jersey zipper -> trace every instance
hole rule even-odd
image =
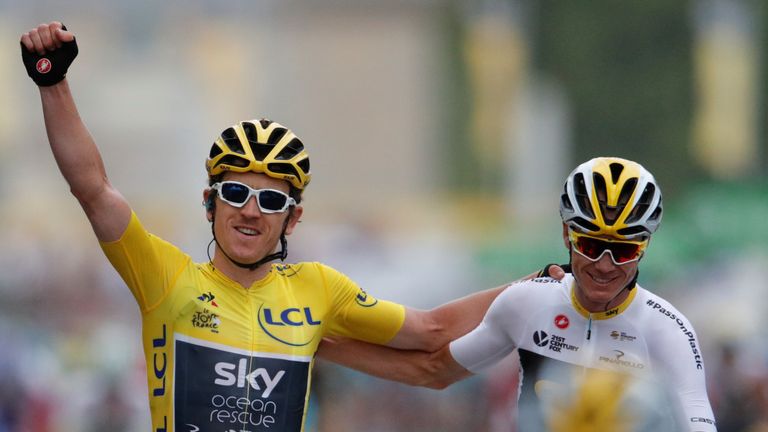
[[[249,367],[246,371],[249,375],[254,369],[254,357],[252,353],[256,351],[257,335],[256,328],[258,311],[254,306],[251,290],[247,288],[241,292],[245,295],[245,300],[248,306],[250,321],[249,331],[250,335],[250,341],[248,353],[248,363]],[[247,430],[248,423],[247,419],[250,419],[250,410],[251,404],[249,403],[245,409],[246,415],[243,417],[247,420],[241,425],[243,430]],[[250,383],[246,383],[245,388],[247,389],[245,397],[249,402],[251,399],[252,388]]]
[[[586,330],[584,334],[583,345],[582,362],[582,374],[586,375],[587,371],[590,367],[591,363],[591,359],[593,358],[595,346],[593,335],[593,314],[590,312],[587,317],[588,321]]]

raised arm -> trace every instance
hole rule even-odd
[[[32,29],[21,36],[22,56],[29,74],[39,87],[46,129],[51,149],[60,171],[68,183],[72,194],[78,199],[88,218],[98,239],[102,241],[110,241],[118,239],[127,226],[130,219],[131,210],[127,202],[109,182],[99,150],[79,115],[68,83],[64,75],[68,66],[78,53],[73,33],[63,29],[61,22],[51,22]],[[56,81],[57,73],[60,80]]]

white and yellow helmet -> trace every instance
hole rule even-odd
[[[629,160],[613,157],[598,157],[581,164],[566,179],[560,203],[560,214],[563,222],[570,227],[586,234],[598,236],[608,236],[623,240],[636,240],[647,238],[656,231],[661,221],[663,211],[661,191],[652,174],[639,164]]]

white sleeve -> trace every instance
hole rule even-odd
[[[512,289],[508,288],[491,304],[482,322],[471,332],[452,342],[449,347],[452,356],[458,363],[471,372],[478,373],[505,357],[516,348],[514,342],[510,336],[510,317],[517,315],[511,309],[513,300]]]
[[[708,398],[703,360],[701,356],[701,346],[690,322],[678,311],[670,307],[674,315],[674,328],[658,332],[661,343],[654,348],[654,355],[662,364],[660,369],[669,372],[666,376],[672,392],[676,394],[680,402],[683,415],[682,419],[687,429],[692,432],[716,432],[716,425],[712,409]]]

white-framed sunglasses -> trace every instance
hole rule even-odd
[[[220,199],[230,205],[237,208],[241,208],[248,202],[251,197],[255,197],[259,208],[262,213],[280,213],[285,211],[291,206],[296,206],[296,201],[284,192],[273,189],[254,189],[247,185],[236,181],[224,181],[213,184],[211,188],[217,191]]]
[[[598,238],[569,229],[569,239],[576,252],[592,262],[596,262],[600,260],[605,253],[608,253],[613,263],[618,266],[637,261],[641,258],[647,248],[649,243],[648,239],[638,241],[622,240],[611,240],[602,238]]]

